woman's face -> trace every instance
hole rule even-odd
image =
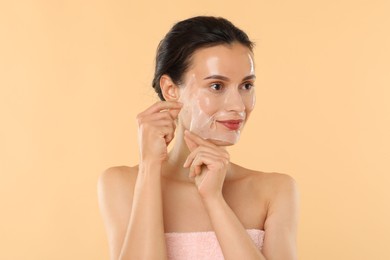
[[[238,43],[230,45],[219,45],[212,47],[208,47],[197,50],[192,57],[191,64],[184,77],[184,82],[180,88],[180,101],[184,103],[182,110],[179,115],[179,120],[185,128],[218,145],[231,145],[237,142],[243,127],[255,105],[254,81],[255,77],[253,56],[249,49],[243,45]]]

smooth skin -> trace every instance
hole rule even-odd
[[[297,259],[296,243],[298,216],[298,193],[296,181],[287,174],[261,172],[244,168],[231,162],[226,147],[217,142],[206,140],[187,130],[185,122],[189,118],[181,118],[179,113],[183,105],[177,101],[180,96],[180,88],[173,83],[169,76],[165,75],[159,80],[166,101],[157,102],[137,116],[139,139],[140,163],[134,167],[122,166],[110,167],[101,174],[98,181],[98,201],[109,241],[110,259],[168,259],[164,232],[184,232],[215,231],[225,259],[255,259],[292,260]],[[208,65],[203,63],[211,57],[218,57],[212,72],[227,76],[229,80],[225,82],[218,82],[229,88],[238,88],[243,84],[242,79],[251,73],[253,67],[248,59],[250,52],[246,47],[236,43],[231,45],[220,45],[199,50],[194,53],[192,65],[186,74],[188,76],[198,75],[202,77],[211,71],[203,70]],[[245,229],[258,229],[265,230],[265,236],[261,253],[257,248]],[[239,98],[235,98],[229,109],[233,111],[244,109],[248,117],[252,109],[239,104]],[[167,147],[175,137],[175,143],[169,153]],[[186,87],[204,87],[199,82],[195,85]],[[202,84],[213,85],[211,81]]]

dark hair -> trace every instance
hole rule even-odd
[[[240,43],[249,48],[250,51],[253,51],[254,43],[250,41],[246,33],[232,24],[231,22],[226,19],[221,17],[203,16],[197,16],[176,23],[160,42],[157,49],[155,69],[154,79],[152,85],[161,100],[165,100],[162,94],[160,83],[161,76],[165,74],[169,75],[174,83],[178,85],[182,84],[182,77],[189,67],[191,58],[194,52],[198,49],[205,47],[210,47],[222,44],[231,44],[235,42]]]

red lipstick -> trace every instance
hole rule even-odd
[[[244,120],[227,120],[223,121],[218,121],[216,122],[220,123],[226,127],[230,130],[233,130],[234,131],[239,129],[240,128],[243,121]]]

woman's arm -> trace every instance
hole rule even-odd
[[[189,131],[185,131],[185,140],[187,145],[191,152],[184,163],[184,167],[190,167],[190,178],[194,177],[197,188],[204,205],[207,211],[212,225],[220,245],[225,259],[244,259],[248,260],[257,259],[265,259],[249,236],[239,220],[223,198],[222,189],[227,170],[229,163],[229,155],[225,149],[217,146]]]
[[[161,185],[160,163],[145,162],[139,166],[138,175],[134,171],[130,181],[124,181],[123,173],[115,167],[107,169],[100,177],[98,184],[99,205],[106,228],[109,242],[110,252],[110,259],[167,259],[163,221]],[[132,187],[134,187],[134,193],[128,191],[133,191]]]
[[[224,200],[222,196],[204,202],[209,214],[214,229],[224,255],[225,259],[257,259],[280,260],[293,260],[297,259],[296,242],[298,215],[298,200],[297,187],[294,179],[287,175],[274,173],[277,180],[273,181],[275,186],[275,193],[270,203],[265,226],[265,236],[262,253],[259,251],[234,213]]]
[[[209,215],[210,219],[223,253],[225,259],[257,259],[294,260],[297,258],[296,249],[296,239],[298,215],[298,202],[297,189],[295,180],[288,175],[275,173],[270,176],[263,187],[272,187],[271,192],[267,191],[261,192],[269,198],[269,202],[266,221],[265,222],[265,235],[264,244],[261,253],[257,248],[241,223],[224,199],[222,193],[222,189],[229,161],[229,156],[226,150],[217,146],[189,131],[185,131],[185,140],[191,152],[184,163],[184,167],[190,167],[190,178],[194,177],[196,186]]]
[[[299,215],[299,195],[296,181],[289,175],[277,173],[272,173],[273,180],[268,184],[275,188],[271,196],[265,223],[265,236],[263,248],[263,252],[267,259],[276,259],[295,260],[298,258],[297,253],[297,231]]]
[[[223,198],[223,195],[209,200],[204,200],[203,202],[208,212],[213,228],[215,232],[223,253],[225,259],[235,259],[262,260],[266,259],[258,249],[239,220]]]
[[[167,253],[164,230],[161,182],[161,166],[168,156],[167,147],[174,137],[176,119],[183,103],[175,102],[159,101],[137,115],[140,162],[138,169],[126,178],[116,173],[115,169],[104,172],[99,179],[98,191],[99,203],[108,234],[111,259],[167,259]]]
[[[126,234],[119,259],[123,260],[128,259],[167,259],[166,245],[165,241],[163,217],[163,212],[161,186],[161,162],[144,162],[139,168],[137,179],[135,186],[131,215]]]

